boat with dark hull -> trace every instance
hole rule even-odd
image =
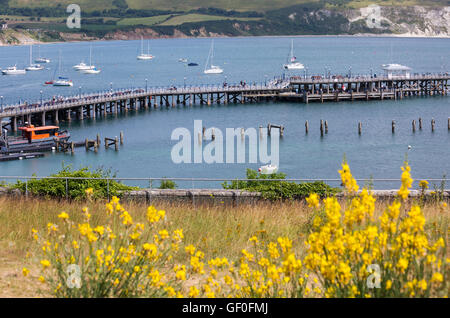
[[[36,127],[33,125],[28,125],[23,127],[19,127],[22,133],[22,136],[7,136],[4,133],[0,138],[0,153],[36,152],[52,150],[56,145],[56,141],[67,141],[70,137],[70,133],[66,131],[60,131],[59,126],[44,126]]]

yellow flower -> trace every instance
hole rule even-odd
[[[43,269],[45,269],[49,267],[50,267],[51,264],[50,263],[48,260],[44,259],[45,260],[41,260],[40,262],[43,267]]]
[[[68,219],[69,217],[69,215],[65,212],[61,212],[58,216],[58,218],[64,219]]]
[[[436,283],[442,283],[443,281],[443,275],[441,273],[435,272],[432,277],[431,282]]]
[[[409,264],[408,260],[404,258],[400,258],[398,261],[397,265],[397,269],[398,267],[403,274],[408,267],[408,263]]]
[[[420,188],[426,190],[424,189],[428,189],[428,184],[430,183],[426,180],[422,180],[419,182],[419,186]]]
[[[186,252],[191,255],[194,255],[195,251],[196,248],[191,244],[191,245],[186,246],[185,249]]]
[[[169,235],[168,231],[164,229],[164,230],[159,231],[158,233],[163,240],[169,237]]]
[[[390,280],[389,279],[386,283],[386,288],[387,290],[391,289],[392,285],[392,281]]]
[[[45,283],[45,278],[42,276],[41,275],[38,279],[41,283]]]
[[[93,188],[87,188],[85,191],[86,195],[92,195],[93,193]]]
[[[356,192],[359,190],[359,186],[358,186],[356,181],[353,177],[350,170],[349,166],[346,162],[342,162],[342,170],[338,171],[341,176],[342,183],[349,192]]]
[[[189,297],[190,297],[194,298],[198,296],[200,291],[194,286],[191,286],[189,290],[189,295],[188,293]]]
[[[406,162],[405,160],[403,168],[402,166],[401,168],[403,172],[401,178],[402,185],[401,186],[398,192],[398,195],[404,200],[406,200],[408,196],[409,192],[409,188],[411,188],[413,181],[414,180],[411,178],[410,169],[411,171],[410,166],[409,167],[407,160]]]
[[[26,268],[24,267],[22,270],[23,277],[24,275],[25,277],[29,275],[28,274],[31,272]]]
[[[319,196],[315,193],[311,193],[308,198],[306,198],[309,208],[310,207],[318,208],[319,206]]]

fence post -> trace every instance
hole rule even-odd
[[[149,183],[150,187],[149,202],[150,205],[152,202],[151,192],[153,187],[152,186],[152,181],[154,180],[150,179]]]
[[[192,197],[192,204],[195,209],[195,205],[194,190],[194,182],[193,178],[191,179],[192,185],[192,193],[191,191]]]
[[[65,186],[66,190],[66,199],[68,199],[68,178],[65,179],[66,183],[66,188]]]
[[[26,182],[26,186],[25,193],[27,199],[28,197],[28,179],[27,178],[25,184]]]

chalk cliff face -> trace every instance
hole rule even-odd
[[[433,8],[420,6],[402,7],[382,7],[374,5],[356,10],[350,10],[343,13],[351,24],[366,25],[369,30],[373,30],[374,32],[391,33],[406,36],[437,36],[446,37],[450,36],[450,6],[438,8]]]

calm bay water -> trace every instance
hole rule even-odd
[[[131,112],[126,116],[62,124],[62,128],[69,128],[74,140],[93,139],[98,132],[102,138],[117,136],[122,129],[125,135],[125,145],[117,152],[100,148],[98,154],[78,148],[75,154],[49,153],[44,158],[0,163],[0,175],[31,175],[46,176],[59,170],[62,163],[71,164],[76,168],[83,166],[110,168],[121,177],[187,177],[228,178],[245,177],[245,168],[256,169],[262,164],[174,164],[171,159],[171,148],[176,142],[169,139],[174,128],[186,126],[192,133],[194,120],[200,119],[206,127],[216,126],[223,131],[227,128],[266,126],[268,122],[285,125],[285,136],[280,142],[280,170],[293,178],[338,178],[338,170],[344,154],[356,178],[400,178],[400,167],[407,154],[415,179],[428,178],[439,178],[450,173],[450,133],[447,129],[447,119],[450,115],[450,97],[409,98],[399,101],[346,102],[317,104],[271,103],[236,105],[180,107],[172,109],[165,108],[137,113]],[[150,51],[156,57],[151,61],[137,61],[136,56],[140,48],[140,41],[122,41],[41,45],[41,55],[53,59],[46,70],[21,76],[0,76],[0,95],[4,96],[3,104],[26,100],[38,100],[42,89],[44,98],[54,95],[75,95],[80,92],[92,92],[112,88],[144,87],[146,78],[149,86],[214,84],[224,82],[261,82],[283,74],[281,67],[290,51],[290,38],[284,37],[216,38],[214,63],[224,68],[222,75],[203,75],[203,68],[211,43],[211,39],[163,39],[150,41]],[[294,38],[295,56],[307,66],[309,74],[324,74],[326,67],[334,74],[356,74],[381,73],[380,64],[393,62],[408,65],[417,73],[448,71],[450,47],[449,39],[367,38],[334,37]],[[4,68],[11,65],[27,65],[29,48],[23,47],[0,47],[0,66]],[[63,73],[74,81],[74,88],[44,87],[43,82],[52,78],[57,64],[59,51],[61,51]],[[83,75],[70,68],[82,60],[89,63],[89,48],[92,44],[93,63],[103,71],[97,75]],[[411,133],[411,121],[420,117],[424,120],[424,130]],[[329,132],[324,138],[320,138],[319,119],[328,120]],[[180,57],[199,63],[199,67],[188,67],[177,61]],[[375,188],[389,188],[398,186],[397,182],[375,183]],[[219,184],[178,183],[182,186],[219,186]],[[363,122],[363,133],[360,137],[357,132],[357,121]],[[305,136],[304,129],[305,119],[310,122],[310,133]],[[391,120],[396,120],[396,134],[391,133]],[[436,121],[436,130],[431,132],[430,122],[433,117]],[[38,53],[35,45],[34,56]]]

